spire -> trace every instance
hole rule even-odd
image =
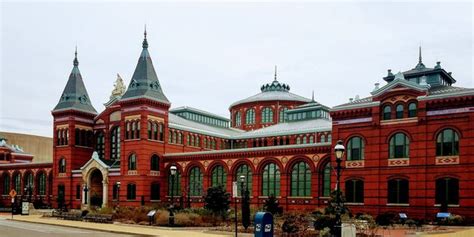
[[[277,67],[275,64],[274,75],[274,81],[277,81]]]
[[[54,107],[53,112],[68,110],[75,110],[85,112],[92,114],[98,114],[92,105],[81,75],[78,67],[79,63],[77,59],[77,45],[75,51],[75,56],[73,62],[74,66],[70,74],[66,85],[59,101],[55,108]]]
[[[76,68],[79,64],[77,57],[77,46],[76,44],[75,51],[75,57],[73,61],[73,64]]]
[[[144,49],[148,48],[147,36],[146,25],[145,23],[144,34],[144,39],[142,45],[142,46]]]
[[[314,97],[314,89],[312,92],[312,100],[310,101],[315,102]]]
[[[422,55],[421,44],[419,47],[419,56],[418,63],[415,68],[415,69],[419,69],[420,70],[426,68],[424,64],[422,62]]]

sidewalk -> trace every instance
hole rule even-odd
[[[120,224],[107,224],[78,221],[61,220],[53,218],[44,218],[39,215],[33,215],[25,216],[15,215],[13,221],[19,221],[43,224],[72,227],[77,228],[116,233],[129,234],[145,236],[175,237],[187,237],[191,236],[196,237],[226,237],[233,236],[233,233],[217,233],[213,231],[200,229],[201,230],[179,228],[157,227],[144,226]],[[11,220],[11,216],[1,216],[6,219]]]

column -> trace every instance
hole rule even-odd
[[[108,203],[108,180],[104,179],[102,182],[103,184],[103,188],[102,193],[103,191],[102,207],[106,207]]]

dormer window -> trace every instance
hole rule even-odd
[[[400,104],[396,106],[396,119],[399,119],[403,118],[404,110],[404,106],[401,104]]]
[[[386,105],[383,109],[383,120],[390,120],[391,118],[391,107],[388,105]]]

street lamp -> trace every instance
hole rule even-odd
[[[336,209],[335,207],[336,215],[336,221],[335,225],[336,237],[340,237],[341,235],[342,230],[341,213],[342,203],[341,205],[340,186],[340,179],[342,167],[341,166],[342,159],[344,155],[345,151],[345,148],[342,140],[339,140],[334,148],[335,156],[337,165],[336,168]]]
[[[238,222],[237,213],[238,215],[237,207],[237,203],[238,191],[235,196],[234,207],[235,205],[235,236],[237,237],[238,235]],[[241,202],[242,200],[243,194],[244,184],[246,177],[244,175],[240,175],[242,176],[239,176],[239,179],[241,187]],[[241,203],[243,204],[242,201]]]
[[[84,190],[84,204],[87,205],[88,203],[88,195],[87,197],[88,193],[89,189],[88,189],[87,185],[84,185],[83,192]]]
[[[121,205],[120,204],[120,190],[121,182],[119,181],[116,182],[117,192],[117,206]]]
[[[171,165],[170,169],[171,179],[171,203],[169,209],[169,226],[173,226],[174,224],[174,215],[173,211],[174,207],[174,178],[177,172],[177,168],[176,165]]]

